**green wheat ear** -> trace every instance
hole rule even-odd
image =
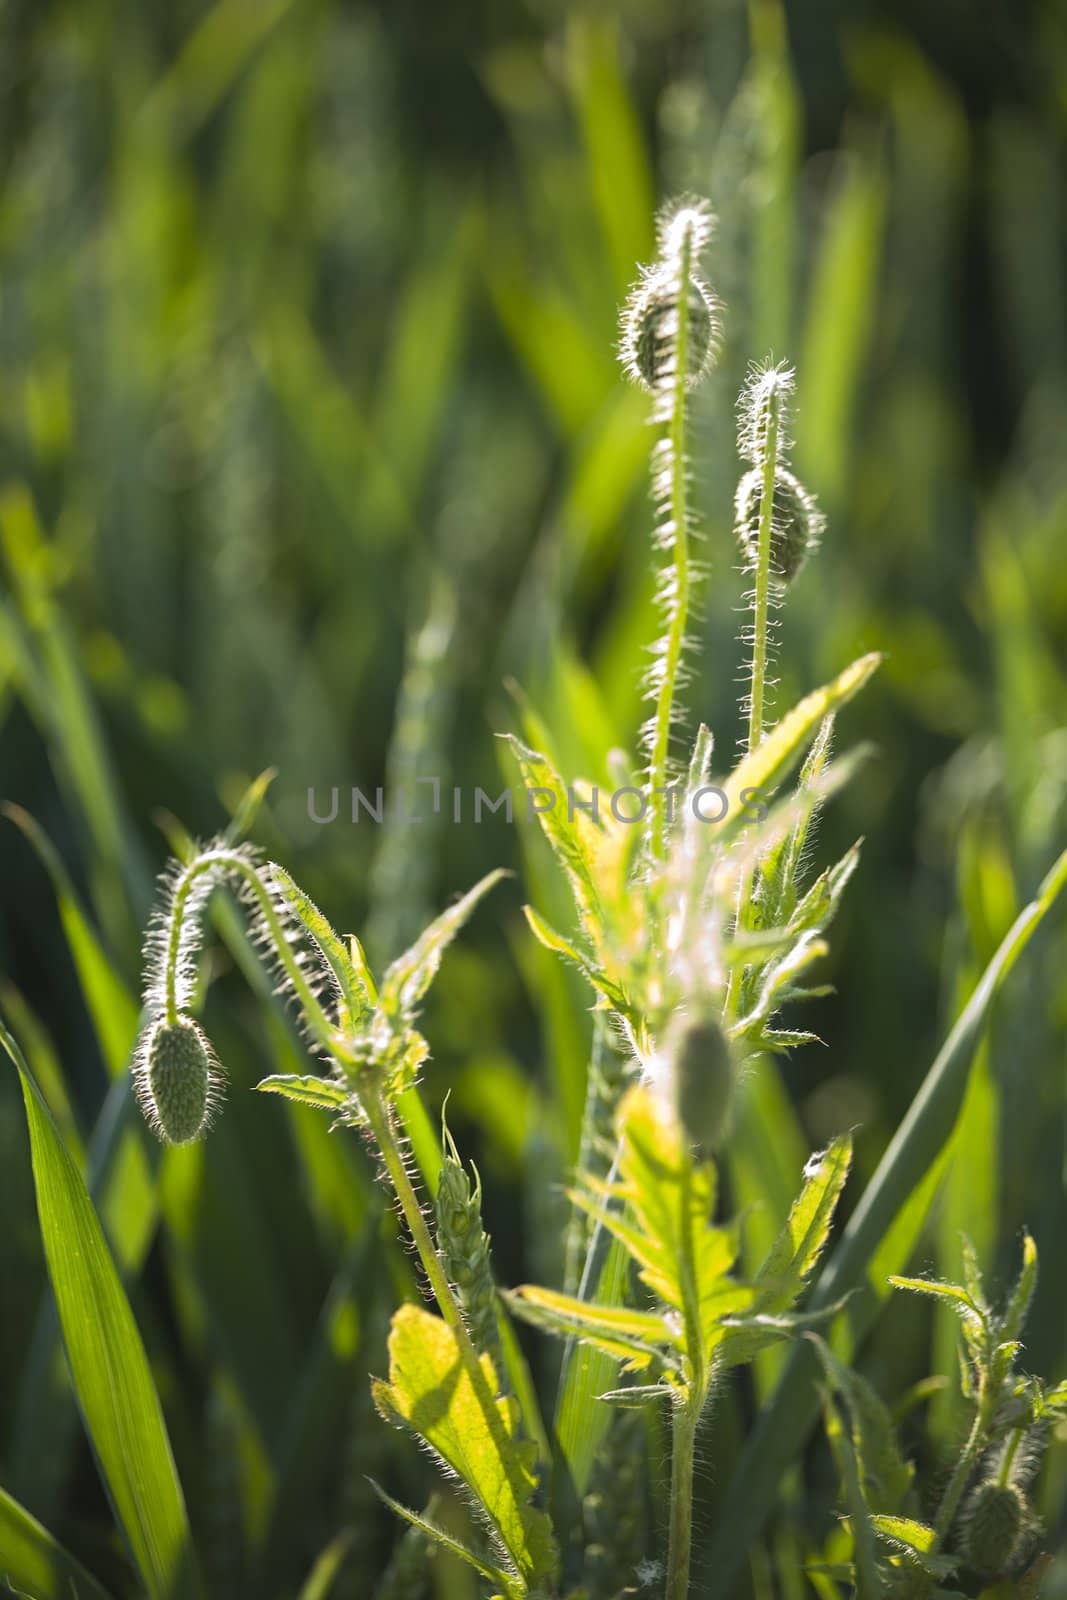
[[[134,1084],[139,1104],[152,1129],[163,1141],[177,1145],[193,1142],[204,1134],[221,1099],[222,1073],[208,1037],[194,1020],[179,1013],[173,1021],[161,1018],[144,1034],[134,1066]]]

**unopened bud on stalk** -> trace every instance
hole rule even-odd
[[[712,216],[703,202],[677,201],[660,216],[658,230],[659,253],[652,265],[644,269],[623,310],[620,355],[628,376],[654,394],[673,383],[680,315],[685,315],[685,388],[693,390],[717,359],[720,331],[717,300],[696,268],[711,235]]]
[[[172,1023],[161,1017],[148,1029],[139,1048],[134,1073],[135,1090],[144,1114],[154,1132],[167,1143],[184,1144],[195,1141],[205,1133],[218,1098],[222,1074],[207,1036],[195,1021],[182,1014]]]
[[[780,466],[774,476],[769,557],[770,576],[785,586],[795,578],[810,553],[817,548],[824,525],[824,520],[812,495],[790,471]],[[761,466],[750,470],[741,478],[736,497],[736,530],[747,564],[755,569],[758,559],[764,474]]]
[[[964,1553],[968,1566],[982,1578],[995,1579],[1009,1571],[1024,1546],[1032,1520],[1032,1514],[1024,1492],[1014,1483],[985,1482],[974,1491],[964,1511]]]
[[[674,349],[678,310],[678,286],[667,270],[658,270],[643,279],[628,303],[623,324],[622,357],[629,376],[651,392],[655,392],[673,376]],[[691,275],[686,298],[686,314],[688,318],[686,388],[693,389],[715,361],[718,332],[715,303],[710,291],[699,278]]]
[[[667,1032],[665,1051],[670,1073],[670,1088],[674,1112],[689,1144],[702,1152],[710,1152],[719,1146],[725,1131],[734,1085],[734,1070],[729,1043],[717,1017],[707,1015],[677,1017]]]

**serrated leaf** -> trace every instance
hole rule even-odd
[[[906,1544],[916,1551],[921,1553],[930,1552],[936,1538],[936,1532],[930,1525],[906,1517],[881,1514],[874,1514],[871,1520],[878,1534],[899,1543]]]
[[[546,948],[561,956],[577,968],[591,985],[615,1008],[625,1012],[630,1006],[624,991],[604,973],[570,941],[556,931],[533,907],[526,905],[523,909],[527,922],[538,941]]]
[[[556,1555],[549,1519],[531,1503],[536,1484],[526,1460],[533,1449],[516,1439],[513,1403],[497,1398],[497,1380],[491,1359],[484,1355],[479,1362],[481,1397],[463,1361],[454,1331],[439,1317],[408,1303],[395,1312],[389,1341],[390,1373],[388,1382],[374,1383],[375,1403],[389,1420],[406,1424],[464,1482],[481,1514],[500,1557],[511,1570],[507,1592],[520,1595],[555,1571]],[[486,1394],[494,1398],[489,1416],[484,1401]]]
[[[678,1345],[678,1333],[657,1313],[584,1301],[572,1296],[531,1285],[525,1285],[505,1297],[512,1310],[523,1319],[563,1336],[587,1340],[614,1357],[627,1360],[637,1370],[646,1367],[666,1349]]]
[[[1002,1338],[1017,1339],[1021,1335],[1037,1281],[1038,1259],[1036,1244],[1029,1232],[1024,1230],[1022,1247],[1023,1261],[1021,1272],[1012,1292],[1000,1323],[1000,1333]]]
[[[469,1547],[430,1519],[406,1507],[389,1496],[378,1484],[371,1480],[375,1491],[386,1506],[412,1526],[422,1531],[439,1546],[470,1565],[489,1581],[506,1592],[514,1592],[515,1585],[514,1575],[490,1564]]]
[[[852,1158],[852,1138],[848,1134],[837,1137],[820,1155],[811,1157],[805,1170],[805,1182],[790,1211],[787,1221],[755,1278],[759,1309],[764,1310],[784,1309],[793,1304],[803,1288],[827,1241],[837,1205],[850,1171]]]
[[[739,815],[743,806],[741,791],[754,789],[766,794],[773,791],[800,758],[813,734],[827,715],[847,703],[867,682],[884,659],[879,653],[871,653],[855,661],[828,684],[810,693],[793,708],[764,739],[760,745],[740,762],[723,786],[727,802],[726,817]]]
[[[480,901],[507,873],[501,869],[496,869],[485,876],[470,890],[429,925],[410,949],[388,967],[381,986],[380,1002],[383,1007],[402,1016],[412,1015],[435,977],[445,950],[460,930]]]
[[[794,911],[798,897],[797,884],[807,838],[821,804],[821,799],[813,798],[811,805],[803,810],[793,827],[778,840],[761,860],[753,896],[760,926],[786,925]],[[822,722],[803,764],[796,791],[802,796],[811,794],[828,761],[833,727],[833,716],[827,716]]]
[[[653,1293],[684,1319],[690,1314],[694,1300],[699,1311],[702,1360],[706,1365],[725,1334],[722,1318],[750,1307],[753,1292],[728,1278],[738,1254],[737,1230],[712,1226],[717,1183],[713,1163],[694,1159],[677,1125],[661,1116],[649,1091],[639,1087],[629,1090],[620,1107],[617,1122],[620,1138],[618,1195],[629,1209],[629,1221],[607,1214],[603,1221],[630,1251],[639,1265],[641,1278]]]
[[[811,1340],[832,1389],[847,1403],[851,1422],[851,1436],[866,1504],[880,1508],[887,1516],[904,1509],[915,1472],[901,1455],[890,1411],[862,1376],[839,1360],[824,1340],[813,1335]]]
[[[324,914],[284,869],[272,862],[269,868],[270,880],[292,913],[301,924],[312,944],[317,947],[333,974],[340,992],[342,1004],[338,1019],[341,1027],[355,1027],[373,1006],[373,997],[359,971],[353,964],[349,951]]]
[[[332,1080],[314,1075],[291,1075],[279,1074],[269,1076],[255,1085],[258,1091],[278,1094],[286,1098],[322,1109],[335,1110],[343,1106],[349,1094],[342,1085]]]
[[[891,1275],[888,1280],[892,1287],[920,1294],[946,1302],[962,1318],[966,1330],[974,1334],[980,1333],[984,1325],[984,1320],[979,1309],[966,1289],[958,1285],[940,1280]]]
[[[604,913],[595,873],[599,829],[587,812],[570,806],[570,798],[561,778],[550,760],[509,735],[507,739],[518,764],[527,794],[540,790],[553,797],[551,807],[536,809],[537,820],[568,879],[580,922],[597,948],[603,940]]]

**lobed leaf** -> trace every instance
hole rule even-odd
[[[259,1091],[278,1094],[291,1100],[311,1105],[321,1109],[338,1110],[345,1104],[349,1094],[342,1085],[331,1079],[314,1075],[299,1075],[275,1074],[262,1080],[255,1086]]]
[[[408,1303],[395,1312],[389,1341],[390,1371],[388,1383],[378,1380],[372,1386],[376,1405],[388,1421],[405,1423],[466,1485],[486,1522],[490,1537],[510,1571],[507,1592],[521,1596],[555,1571],[556,1553],[549,1519],[531,1503],[536,1484],[528,1457],[537,1450],[515,1438],[514,1403],[502,1398],[495,1402],[500,1426],[491,1427],[462,1357],[455,1333],[442,1319]],[[499,1390],[491,1358],[483,1355],[479,1364],[485,1385],[494,1397]]]
[[[503,869],[496,869],[485,876],[470,890],[430,924],[411,947],[388,968],[383,979],[380,998],[382,1006],[403,1016],[412,1015],[436,976],[445,950],[468,919],[480,900],[507,874]]]

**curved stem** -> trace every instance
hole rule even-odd
[[[687,461],[687,380],[689,364],[689,288],[692,266],[692,237],[685,234],[678,256],[677,315],[668,405],[668,511],[673,557],[673,588],[670,599],[670,614],[654,720],[649,772],[650,798],[649,848],[653,861],[662,861],[665,852],[669,798],[665,791],[667,786],[670,740],[679,667],[685,642],[690,596]]]
[[[293,952],[283,922],[255,866],[237,850],[213,849],[200,854],[184,869],[176,885],[170,915],[164,973],[164,1004],[167,1023],[174,1025],[178,1019],[177,986],[180,945],[185,915],[190,897],[200,878],[213,874],[238,876],[251,895],[267,929],[272,945],[299,1002],[307,1023],[324,1049],[333,1052],[335,1028],[322,1008]]]

